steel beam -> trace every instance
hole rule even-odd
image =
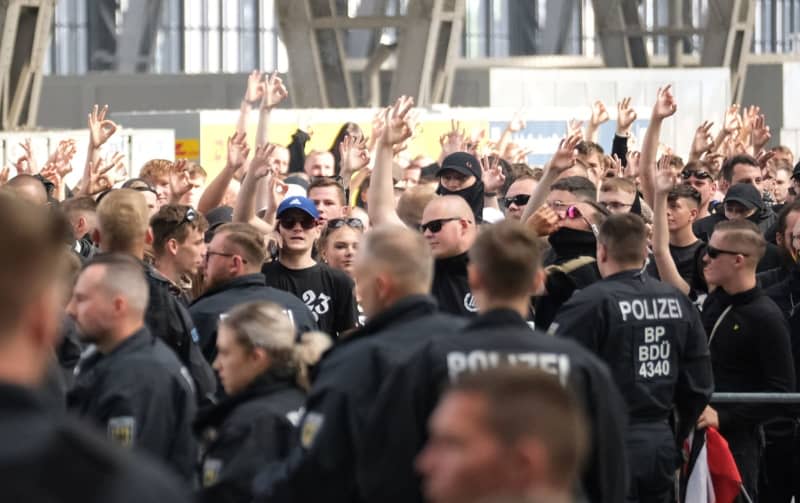
[[[731,95],[733,103],[739,103],[743,95],[749,54],[753,36],[755,13],[755,5],[748,0],[709,0],[708,19],[701,57],[701,66],[723,66],[731,69]]]
[[[599,39],[604,60],[607,67],[650,67],[649,58],[643,38],[639,33],[645,32],[638,11],[638,4],[636,0],[593,0],[597,34]]]
[[[163,8],[163,0],[138,0],[129,4],[123,18],[122,29],[118,39],[118,45],[116,57],[116,66],[118,71],[124,73],[148,73],[152,68],[158,30]]]
[[[575,0],[547,0],[546,9],[546,14],[547,18],[542,33],[541,54],[563,54],[566,44],[566,40],[570,30],[570,26],[575,12]]]

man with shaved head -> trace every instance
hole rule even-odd
[[[370,482],[356,477],[355,467],[370,461],[361,459],[362,432],[353,426],[366,423],[383,379],[401,365],[415,350],[435,337],[453,333],[464,324],[459,318],[437,313],[436,301],[428,295],[433,277],[434,261],[431,249],[417,232],[400,226],[378,226],[362,237],[353,272],[368,322],[348,336],[348,341],[329,353],[321,362],[298,429],[298,444],[284,463],[269,468],[255,480],[256,500],[274,502],[334,500],[339,501],[356,501],[362,492],[361,485]]]
[[[472,210],[465,200],[458,196],[444,196],[431,199],[423,213],[420,229],[428,243],[435,259],[434,276],[431,292],[438,302],[442,311],[463,316],[474,316],[477,311],[473,297],[469,289],[467,278],[468,251],[476,238],[477,228]]]
[[[48,201],[48,197],[47,190],[44,184],[41,180],[34,176],[26,174],[20,174],[9,181],[7,187],[15,191],[20,196],[37,205],[45,205]]]

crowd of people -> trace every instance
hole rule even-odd
[[[618,103],[611,155],[597,142],[597,130],[611,114],[597,101],[586,124],[571,121],[557,150],[544,166],[530,166],[512,136],[525,125],[516,117],[498,139],[462,130],[457,122],[441,139],[441,151],[411,158],[404,153],[415,137],[419,116],[408,96],[376,114],[369,132],[346,122],[328,150],[305,152],[310,132],[298,130],[287,147],[269,142],[270,114],[288,94],[279,77],[255,72],[248,77],[239,120],[228,139],[226,166],[212,178],[194,161],[150,159],[132,179],[120,153],[105,157],[102,148],[118,129],[103,106],[88,114],[89,144],[84,174],[76,186],[66,186],[77,142],[64,140],[46,161],[35,159],[29,145],[14,165],[0,172],[0,222],[7,235],[0,254],[0,466],[9,501],[412,502],[684,502],[692,448],[707,431],[718,431],[727,442],[741,478],[738,500],[787,503],[799,500],[800,426],[796,407],[777,403],[712,403],[712,392],[795,392],[800,366],[800,267],[800,166],[785,146],[770,147],[771,134],[759,107],[728,108],[716,135],[710,119],[699,124],[691,146],[661,144],[660,128],[679,108],[669,85],[658,90],[643,139],[629,133],[637,115],[629,98]],[[255,140],[244,133],[252,107],[259,113]]]

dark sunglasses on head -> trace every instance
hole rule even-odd
[[[519,207],[526,206],[530,198],[530,195],[520,194],[506,199],[504,199],[504,207],[509,208],[513,204]]]
[[[334,230],[342,227],[346,225],[352,228],[362,230],[364,229],[364,224],[360,219],[354,218],[338,218],[327,221],[327,228],[330,230]]]
[[[185,223],[191,223],[195,221],[198,217],[198,213],[194,209],[190,207],[186,212],[183,218],[179,223],[177,226],[179,227]]]
[[[715,259],[722,254],[735,255],[741,255],[745,257],[749,256],[748,254],[735,251],[725,250],[713,247],[707,244],[706,253],[711,259]]]
[[[419,226],[420,231],[424,233],[426,230],[430,230],[433,233],[437,233],[441,231],[444,224],[451,221],[456,221],[461,219],[458,217],[453,217],[449,218],[445,218],[432,220]]]
[[[309,230],[315,227],[317,223],[315,219],[310,216],[285,216],[279,218],[279,225],[287,230],[292,230],[295,226],[299,222],[304,230]]]
[[[712,175],[707,171],[695,170],[686,170],[681,173],[681,177],[685,180],[691,178],[689,177],[694,177],[701,180],[712,179]]]

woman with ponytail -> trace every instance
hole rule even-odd
[[[308,387],[308,366],[313,365],[329,344],[324,335],[306,333],[296,342],[295,328],[290,316],[278,305],[268,302],[253,302],[236,307],[221,317],[217,340],[218,353],[214,365],[227,396],[219,403],[199,413],[195,426],[201,447],[199,474],[202,488],[200,498],[204,501],[250,501],[250,484],[258,468],[287,456],[294,430],[300,418]]]

